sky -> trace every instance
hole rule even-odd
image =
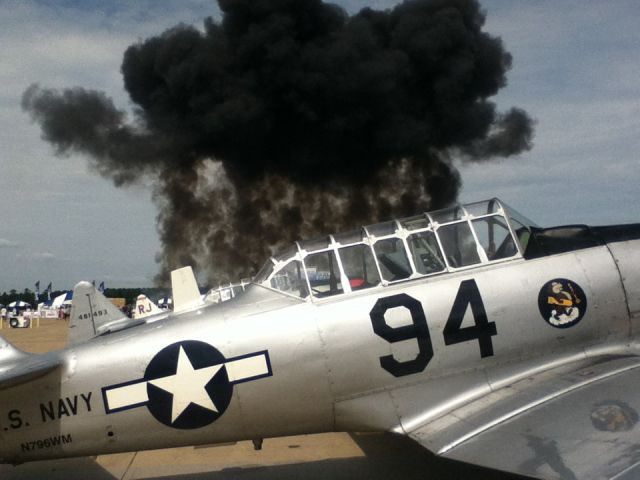
[[[146,39],[182,22],[201,28],[204,17],[220,18],[215,0],[0,0],[0,261],[0,291],[32,289],[38,280],[43,288],[51,281],[54,289],[68,289],[81,280],[104,281],[108,287],[150,287],[157,270],[156,257],[160,249],[155,219],[157,212],[149,184],[120,188],[91,171],[83,156],[58,157],[41,137],[40,129],[19,106],[23,91],[34,82],[49,88],[83,87],[105,92],[119,108],[131,111],[133,107],[122,85],[120,66],[124,51],[130,44]],[[541,225],[630,223],[640,221],[640,171],[637,153],[640,149],[640,45],[640,3],[634,1],[481,0],[487,14],[485,31],[501,38],[514,59],[507,84],[494,99],[502,111],[514,106],[525,109],[536,121],[534,147],[518,157],[479,164],[458,163],[463,183],[460,201],[468,202],[497,197]],[[381,9],[395,5],[393,0],[336,0],[352,14],[365,6]]]

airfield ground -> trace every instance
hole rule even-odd
[[[252,442],[240,442],[236,444],[159,450],[31,463],[18,466],[0,465],[0,480],[119,480],[150,479],[181,480],[284,480],[369,479],[374,480],[391,479],[414,480],[447,479],[514,480],[518,477],[495,473],[481,468],[467,466],[435,457],[408,439],[391,435],[331,433],[325,434],[266,439],[262,451],[254,451]],[[0,335],[26,351],[39,353],[62,348],[66,343],[67,321],[42,319],[39,328],[25,329],[9,329],[5,322]]]

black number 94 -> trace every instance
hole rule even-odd
[[[374,332],[390,343],[394,343],[415,338],[418,346],[418,354],[414,359],[402,362],[395,359],[392,354],[380,357],[380,364],[382,368],[397,377],[418,373],[424,371],[434,354],[426,317],[421,302],[405,293],[379,298],[371,311],[370,316]],[[478,341],[482,358],[493,355],[493,347],[491,337],[497,335],[497,330],[494,322],[488,321],[484,305],[475,280],[462,281],[443,332],[445,345],[451,345],[476,339]],[[389,309],[401,307],[408,309],[411,315],[412,324],[395,327],[389,326],[385,318],[385,314]],[[470,305],[474,320],[474,326],[461,327],[464,316],[468,306]]]

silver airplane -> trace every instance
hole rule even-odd
[[[86,282],[78,285],[74,300],[75,341],[66,349],[40,355],[23,353],[5,341],[0,342],[0,462],[8,463],[253,439],[257,448],[263,438],[330,431],[380,431],[406,435],[437,455],[500,470],[541,478],[637,478],[640,473],[640,392],[640,363],[637,322],[640,315],[640,224],[602,227],[575,225],[542,229],[495,199],[365,227],[311,241],[301,241],[269,260],[250,285],[226,302],[207,304],[151,322],[107,332],[113,314]]]

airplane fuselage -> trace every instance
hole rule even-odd
[[[14,463],[34,460],[253,439],[325,431],[402,431],[471,399],[485,395],[498,387],[559,363],[610,353],[628,353],[635,330],[633,320],[640,311],[640,283],[631,265],[638,265],[639,240],[631,240],[529,259],[520,258],[463,271],[408,280],[332,298],[304,301],[255,285],[237,299],[105,336],[50,354],[61,358],[63,367],[32,381],[0,390],[0,461]]]

